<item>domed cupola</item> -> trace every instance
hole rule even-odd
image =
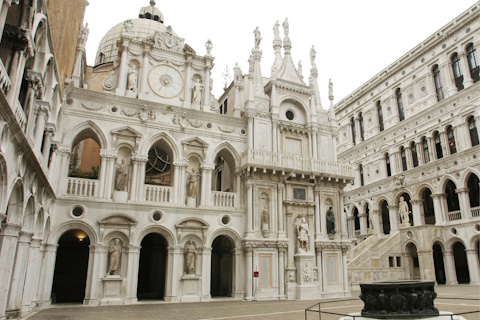
[[[164,18],[162,13],[155,7],[156,3],[154,0],[150,0],[150,6],[142,7],[139,14],[139,18],[144,19],[148,19],[156,21],[158,21],[162,24],[164,22]]]

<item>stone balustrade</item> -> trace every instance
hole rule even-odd
[[[293,155],[272,152],[259,150],[247,150],[242,155],[242,166],[250,166],[282,171],[286,169],[289,170],[320,175],[324,174],[344,178],[348,178],[353,176],[353,172],[351,166],[347,164],[342,164],[330,161],[308,158],[304,158]]]
[[[2,61],[0,61],[0,87],[4,94],[6,95],[10,89],[11,87],[11,82],[9,78],[8,74],[4,66]]]
[[[212,191],[212,199],[213,205],[214,207],[218,207],[235,208],[237,205],[238,194],[231,192],[226,192]]]
[[[66,194],[69,195],[85,197],[98,197],[98,190],[99,180],[79,178],[69,177],[68,178]]]
[[[452,211],[448,212],[448,221],[453,221],[462,219],[461,218],[461,211],[459,210],[455,211]]]
[[[471,208],[471,211],[472,217],[480,217],[480,205],[479,207],[475,207]]]
[[[173,202],[173,187],[154,185],[150,185],[146,184],[144,187],[145,189],[145,193],[144,191],[146,201],[151,202],[168,203]]]
[[[27,121],[26,116],[22,107],[19,101],[17,99],[14,105],[14,113],[17,121],[23,132],[24,131],[25,132],[26,125]]]

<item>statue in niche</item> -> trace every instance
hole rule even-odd
[[[109,248],[109,265],[107,275],[118,275],[120,264],[122,250],[122,246],[119,238],[115,238]]]
[[[330,206],[326,213],[327,227],[327,234],[334,234],[336,233],[335,228],[335,217],[332,208],[332,206]]]
[[[407,202],[406,201],[405,202],[403,197],[400,197],[398,207],[398,212],[400,216],[402,225],[403,224],[405,224],[409,223],[409,213],[410,213]]]
[[[201,84],[199,79],[196,79],[193,85],[193,94],[192,103],[197,104],[199,104],[201,100],[201,95],[203,86]]]
[[[188,196],[194,198],[196,198],[197,194],[199,178],[200,174],[196,173],[194,168],[192,168],[192,172],[190,174],[187,182],[188,184]]]
[[[314,46],[312,44],[312,47],[310,51],[310,55],[311,65],[313,66],[315,65],[316,53]]]
[[[136,66],[132,64],[131,69],[128,75],[128,82],[127,89],[130,91],[136,92],[137,88],[137,73]]]
[[[127,191],[128,171],[128,169],[126,165],[125,166],[125,162],[122,158],[121,163],[118,163],[116,167],[115,188],[116,191]]]
[[[184,250],[185,254],[185,266],[186,264],[185,270],[186,274],[195,274],[196,268],[196,248],[195,243],[194,241],[190,239],[190,240],[186,242]]]
[[[258,25],[254,31],[253,31],[255,39],[254,43],[254,47],[255,49],[259,49],[260,44],[261,40],[262,40]]]
[[[285,38],[289,37],[289,27],[288,18],[286,18],[284,22],[283,21],[282,26],[284,30],[284,34]]]
[[[298,251],[299,253],[308,252],[309,250],[309,228],[307,223],[305,217],[301,217],[300,221],[301,222],[297,224],[297,231],[298,247]]]
[[[274,39],[280,38],[279,31],[279,27],[280,25],[278,20],[277,20],[274,25],[273,29],[274,33]]]
[[[263,210],[262,219],[262,230],[269,230],[269,214],[267,208],[266,204]]]

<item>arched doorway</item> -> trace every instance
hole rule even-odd
[[[52,303],[71,302],[83,302],[85,295],[86,281],[87,277],[89,254],[89,248],[90,242],[89,238],[85,232],[81,230],[70,230],[62,235],[58,243],[57,254],[56,258],[54,276],[52,288]]]
[[[167,242],[165,238],[159,234],[155,233],[150,233],[144,237],[141,243],[138,277],[137,296],[138,300],[147,299],[152,299],[163,300],[165,291],[166,268],[167,258]]]
[[[214,239],[212,246],[211,265],[211,273],[210,277],[211,281],[211,297],[229,297],[232,295],[233,275],[233,251],[235,247],[233,242],[229,237],[221,235]]]
[[[390,222],[388,205],[387,201],[382,201],[381,206],[382,215],[382,219],[383,233],[386,234],[390,234],[390,230],[391,230],[390,226]]]
[[[470,283],[469,271],[468,267],[466,254],[465,250],[465,246],[460,242],[456,242],[453,246],[453,252],[455,265],[455,269],[457,278],[457,282],[460,284],[466,284]]]
[[[433,246],[433,258],[434,262],[435,274],[437,284],[446,284],[446,279],[444,263],[443,256],[442,248],[440,244],[436,242]]]
[[[410,273],[409,278],[412,279],[419,279],[421,278],[420,273],[420,269],[418,255],[416,244],[410,243],[407,245],[407,252],[409,256],[409,265]]]

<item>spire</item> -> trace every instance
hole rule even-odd
[[[274,25],[273,30],[274,34],[273,47],[275,54],[275,58],[274,63],[272,67],[272,69],[279,70],[282,64],[282,54],[281,56],[282,41],[279,32],[279,27],[280,25],[278,20],[277,20]]]

